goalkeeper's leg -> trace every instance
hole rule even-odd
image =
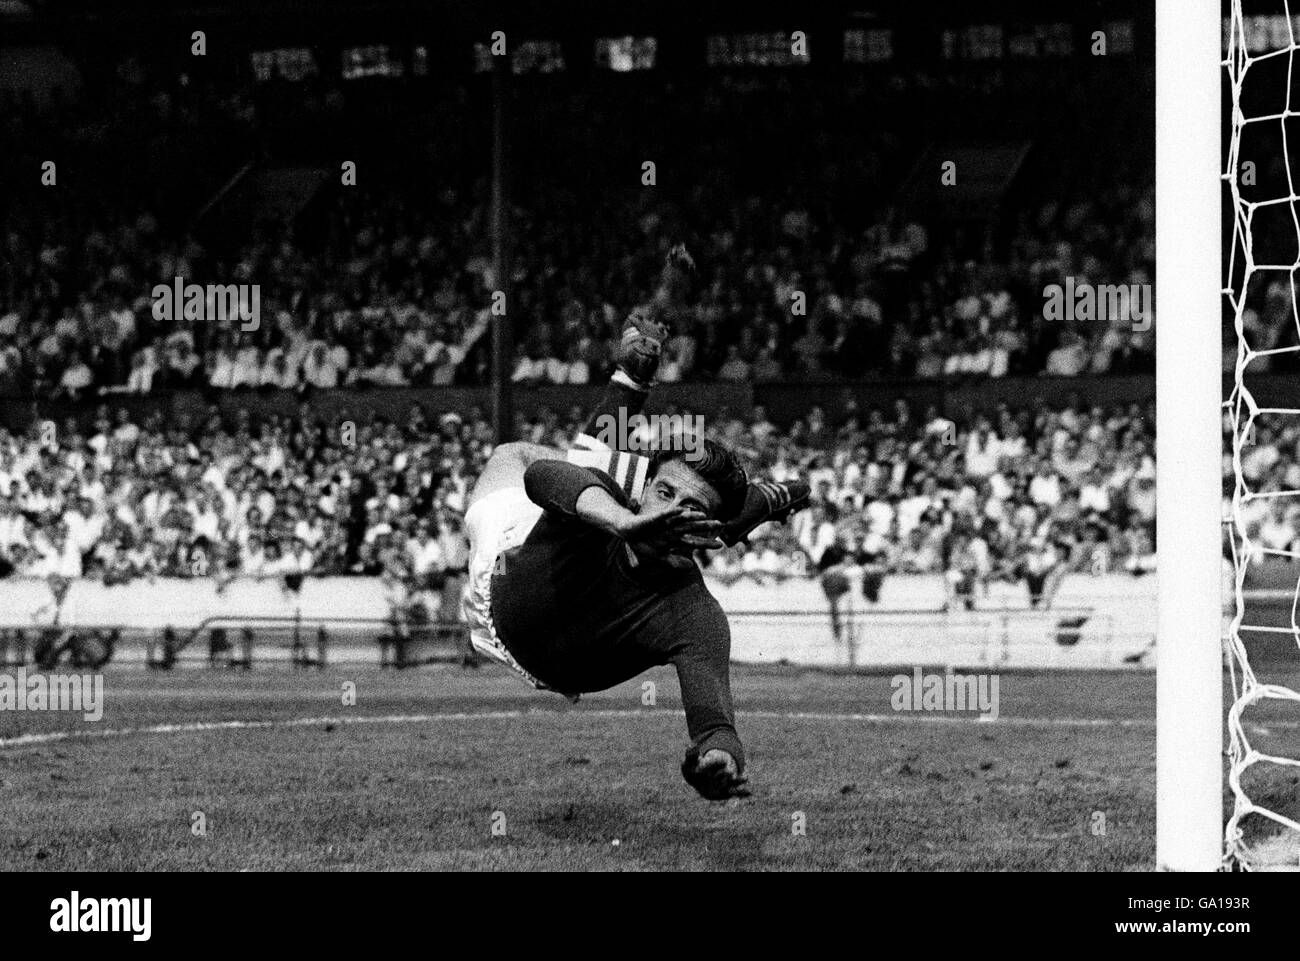
[[[684,299],[695,264],[681,245],[670,250],[657,288],[650,304],[633,312],[625,324],[616,355],[616,369],[605,391],[567,456],[568,461],[604,471],[621,485],[634,504],[640,500],[649,467],[649,458],[629,450],[631,440],[621,428],[643,410],[654,382],[668,328],[661,318],[670,317]],[[808,504],[809,486],[798,481],[787,484],[771,482],[750,482],[744,509],[725,524],[722,539],[729,547],[744,540],[757,526],[770,520],[783,520]],[[602,429],[612,424],[616,430]]]
[[[630,450],[630,439],[621,428],[643,410],[659,366],[663,343],[669,334],[667,324],[688,297],[695,264],[684,245],[678,244],[668,251],[656,288],[647,304],[634,310],[625,323],[615,355],[616,369],[600,401],[575,439],[570,461],[604,470],[623,484],[619,471],[629,472],[633,478],[626,486],[631,497],[639,498],[648,460]],[[611,457],[615,452],[640,458],[637,462]],[[612,424],[614,431],[602,429]]]
[[[642,412],[649,395],[649,388],[630,383],[623,370],[615,373],[594,410],[566,456],[570,462],[604,471],[619,484],[633,503],[639,502],[648,474],[650,459],[646,456],[629,450],[628,438],[619,430],[611,431],[603,429],[606,424],[624,425],[633,415]],[[727,547],[742,542],[758,526],[768,521],[782,521],[808,505],[810,486],[801,480],[784,483],[768,481],[750,481],[745,503],[737,516],[726,521],[721,537]]]
[[[649,457],[631,449],[634,445],[623,429],[635,415],[641,414],[648,399],[658,365],[666,329],[646,312],[638,311],[629,316],[616,355],[616,370],[566,456],[570,462],[604,471],[620,485],[633,503],[639,501],[649,468]]]

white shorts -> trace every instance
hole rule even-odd
[[[470,545],[468,581],[461,607],[470,629],[471,643],[478,652],[510,667],[538,690],[551,690],[522,667],[510,653],[495,631],[491,611],[491,581],[499,557],[506,551],[523,543],[544,511],[530,500],[521,486],[499,490],[485,496],[470,507],[465,516],[465,525]]]

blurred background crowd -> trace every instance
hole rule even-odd
[[[1016,62],[971,53],[989,34],[974,26],[933,58],[879,57],[869,66],[842,69],[690,68],[621,72],[545,68],[516,78],[509,95],[511,380],[518,386],[603,384],[627,312],[647,298],[669,245],[685,241],[700,267],[690,304],[673,315],[659,380],[702,385],[873,385],[897,403],[851,400],[828,414],[815,398],[789,410],[725,408],[704,419],[709,433],[740,451],[753,477],[810,479],[814,508],[702,562],[718,579],[808,577],[856,566],[868,597],[890,573],[944,573],[954,585],[1021,580],[1036,598],[1053,572],[1154,569],[1154,410],[1092,390],[1056,405],[1032,405],[1013,390],[975,410],[928,403],[908,385],[1152,374],[1155,318],[1047,318],[1043,302],[1048,285],[1153,284],[1155,259],[1150,67],[1123,50],[1121,22],[1110,60],[1068,51],[1051,26],[1029,32],[1036,52]],[[267,52],[252,72],[211,58],[85,53],[76,95],[54,85],[42,97],[0,88],[0,193],[0,396],[14,414],[0,431],[0,575],[65,577],[387,575],[433,582],[464,570],[463,504],[495,440],[484,413],[431,390],[406,416],[378,417],[363,401],[370,388],[482,387],[491,379],[490,308],[495,289],[491,241],[492,78],[463,71],[420,80],[418,46],[401,76],[357,80],[316,64],[321,48]],[[179,279],[194,285],[257,284],[261,309],[255,323],[217,315],[211,294],[194,316],[160,317],[152,292]],[[516,421],[514,436],[566,447],[584,413],[557,403]],[[1276,484],[1294,481],[1296,436],[1267,436],[1251,463]],[[356,391],[355,413],[325,418],[313,398],[342,388]],[[224,404],[231,391],[290,392],[298,413],[281,404]],[[953,194],[934,193],[945,151],[962,158]],[[1258,517],[1276,542],[1295,536],[1295,517]],[[57,186],[29,175],[56,157]],[[197,391],[203,403],[172,407],[166,396]]]
[[[464,570],[468,557],[461,525],[466,497],[492,448],[492,428],[479,412],[427,412],[414,407],[403,421],[320,423],[306,407],[295,417],[210,414],[193,422],[167,422],[158,414],[138,424],[124,411],[101,407],[85,432],[73,422],[0,435],[0,571],[7,575],[95,577],[118,583],[145,576],[299,576],[309,574],[383,574],[426,581],[432,586]],[[1154,417],[1149,406],[1034,409],[1001,405],[958,423],[931,410],[916,412],[902,398],[890,409],[853,410],[832,424],[817,406],[782,430],[760,405],[746,414],[723,412],[705,425],[709,434],[737,450],[753,477],[810,479],[814,506],[787,525],[764,525],[745,544],[700,560],[721,579],[805,577],[852,562],[880,573],[956,573],[979,580],[1023,581],[1034,595],[1053,571],[1117,571],[1143,574],[1154,568]],[[582,411],[544,412],[518,420],[518,436],[565,447],[583,423]],[[1283,483],[1298,470],[1293,437],[1289,453],[1263,468]],[[1284,532],[1269,518],[1269,536],[1289,542],[1297,536],[1295,518],[1287,517]]]
[[[515,91],[514,178],[512,316],[517,334],[516,383],[596,383],[609,373],[611,343],[629,309],[643,298],[668,243],[685,240],[703,266],[698,301],[678,317],[661,376],[666,381],[771,381],[1151,372],[1155,334],[1122,319],[1044,320],[1045,285],[1151,283],[1154,269],[1154,206],[1150,160],[1137,151],[1078,150],[1072,126],[1034,118],[1035,147],[993,223],[983,229],[895,206],[896,191],[940,121],[954,136],[978,116],[977,131],[1023,130],[1043,105],[1088,98],[1088,111],[1112,111],[1113,129],[1097,135],[1123,143],[1130,115],[1087,79],[1063,72],[1012,98],[991,81],[911,71],[877,82],[817,76],[711,74],[695,89],[627,76],[611,89],[540,77]],[[490,372],[485,319],[492,283],[488,226],[488,116],[482,89],[459,85],[414,91],[325,81],[222,83],[156,75],[126,60],[80,98],[53,111],[11,96],[0,121],[20,165],[59,156],[60,190],[28,178],[11,184],[0,223],[0,395],[90,397],[105,391],[145,393],[176,387],[303,390],[351,385],[482,384]],[[191,215],[243,158],[318,163],[330,138],[348,141],[357,184],[343,188],[332,164],[324,185],[291,220],[266,217],[232,230]],[[261,292],[259,328],[201,318],[155,318],[153,287],[180,278],[195,284],[257,283]],[[658,185],[648,190],[638,181],[644,160],[654,160]]]

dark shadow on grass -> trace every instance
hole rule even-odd
[[[615,836],[636,845],[646,866],[670,869],[683,862],[698,861],[703,869],[730,871],[761,870],[768,859],[763,852],[763,837],[756,832],[723,825],[708,825],[713,814],[702,802],[694,813],[698,820],[674,825],[673,820],[647,819],[643,805],[627,806],[610,802],[575,801],[548,805],[538,815],[534,823],[538,832],[565,844],[608,844]]]

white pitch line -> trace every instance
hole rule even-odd
[[[34,746],[70,740],[116,738],[138,735],[202,733],[212,731],[247,730],[339,725],[390,724],[419,724],[443,721],[509,720],[527,718],[681,718],[677,710],[577,709],[570,710],[513,710],[474,712],[450,712],[426,714],[330,716],[258,720],[204,721],[160,724],[137,727],[55,731],[20,735],[12,738],[0,738],[0,749]],[[787,712],[763,710],[738,713],[738,720],[756,719],[798,721],[805,720],[876,724],[915,723],[960,725],[979,724],[1014,727],[1115,728],[1155,728],[1154,719],[1001,717],[991,721],[978,714],[944,714],[917,712],[903,712],[887,714],[816,712]],[[1271,724],[1271,728],[1300,729],[1300,722],[1279,721]]]
[[[20,735],[12,738],[0,738],[0,748],[25,747],[77,739],[117,738],[136,735],[200,733],[212,731],[268,729],[337,725],[382,724],[412,724],[448,721],[505,720],[527,718],[681,718],[676,710],[578,709],[569,711],[515,710],[398,715],[331,716],[258,720],[204,721],[160,724],[137,727],[55,731]],[[974,724],[1039,727],[1108,728],[1154,727],[1154,719],[1140,719],[1003,717],[990,721],[976,714],[950,715],[915,712],[887,714],[814,712],[741,711],[738,719],[805,720],[879,724],[895,723]]]

